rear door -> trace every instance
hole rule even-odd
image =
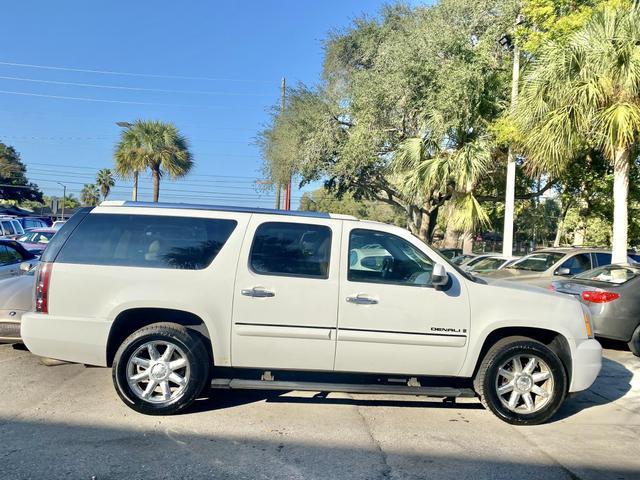
[[[232,363],[234,367],[287,368],[314,370],[332,370],[335,352],[340,252],[342,221],[334,219],[254,215],[249,224],[240,256],[234,294],[232,348]]]
[[[354,222],[345,222],[343,229],[343,251],[349,254],[342,261],[341,285],[339,299],[339,317],[335,369],[341,371],[425,375],[455,375],[461,367],[465,357],[469,332],[470,312],[467,290],[457,273],[448,267],[451,284],[447,289],[437,289],[429,285],[434,261],[444,262],[438,257],[430,257],[421,244],[409,234],[383,225],[361,228]]]

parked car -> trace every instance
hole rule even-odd
[[[38,228],[48,228],[51,222],[46,219],[46,217],[17,217],[16,219],[22,226],[25,232]]]
[[[44,250],[50,241],[57,232],[57,230],[50,228],[44,229],[33,229],[20,236],[16,239],[25,249],[39,256]]]
[[[20,323],[23,314],[31,310],[33,306],[34,268],[30,271],[23,275],[17,277],[7,278],[0,280],[0,343],[16,343],[21,341],[20,336]]]
[[[110,201],[79,211],[64,225],[45,250],[36,276],[35,311],[23,315],[21,332],[24,343],[36,355],[85,364],[112,367],[115,390],[126,405],[145,414],[171,414],[185,409],[207,387],[407,394],[446,397],[479,396],[485,406],[504,421],[516,424],[538,424],[553,416],[568,393],[588,389],[600,372],[602,351],[592,334],[588,309],[573,299],[542,289],[475,278],[447,263],[437,252],[402,228],[343,216],[306,212]],[[352,264],[353,252],[370,250],[383,260]]]
[[[54,221],[51,226],[52,229],[57,230],[61,228],[66,222],[66,220],[63,220],[59,221]]]
[[[518,260],[521,257],[507,257],[497,254],[484,256],[479,260],[466,268],[462,267],[463,269],[475,275],[483,275],[487,273],[497,271],[508,266]]]
[[[628,343],[630,349],[636,356],[640,356],[640,267],[629,265],[620,265],[616,264],[597,268],[579,274],[571,278],[552,282],[552,287],[555,291],[573,296],[589,307],[591,313],[595,335],[604,338],[624,341]]]
[[[28,251],[21,245],[17,242],[13,240],[0,239],[0,280],[6,278],[20,275],[38,263],[37,257],[32,253]]]
[[[12,217],[0,217],[0,238],[12,238],[18,235],[24,234],[24,230],[21,224],[16,218]]]
[[[443,249],[440,249],[439,252],[441,255],[450,260],[460,255],[462,255],[463,251],[462,249],[456,248],[447,248]]]
[[[579,248],[554,248],[537,251],[527,255],[500,270],[487,273],[487,277],[517,281],[548,288],[552,281],[578,274],[598,266],[611,264],[611,251],[603,249]]]

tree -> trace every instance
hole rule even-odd
[[[504,66],[509,56],[497,46],[498,35],[514,17],[515,2],[492,0],[444,0],[435,6],[412,8],[400,5],[385,8],[378,19],[360,18],[346,31],[332,34],[326,41],[323,77],[320,87],[312,89],[301,85],[288,91],[287,107],[283,115],[275,110],[271,124],[258,135],[265,163],[265,174],[277,184],[283,175],[293,171],[302,184],[323,179],[325,188],[340,196],[350,193],[357,200],[377,200],[404,209],[410,230],[427,241],[431,237],[440,208],[455,195],[474,188],[473,182],[442,188],[452,177],[415,185],[415,189],[406,189],[404,181],[412,168],[423,162],[417,157],[414,162],[397,161],[399,151],[411,140],[428,145],[429,157],[450,158],[449,150],[471,149],[474,141],[487,138],[489,125],[501,113],[508,89]]]
[[[139,172],[150,169],[153,180],[153,201],[157,202],[159,198],[159,189],[161,177],[167,174],[173,179],[187,175],[193,166],[193,159],[189,148],[188,141],[173,124],[156,121],[137,120],[129,127],[122,131],[120,140],[116,147],[115,155],[116,171],[122,176],[134,176],[134,196],[137,200],[137,176]]]
[[[115,181],[111,169],[102,169],[98,171],[96,179],[96,184],[100,190],[103,200],[106,200],[110,192],[111,188],[115,186]]]
[[[322,188],[320,188],[310,193],[306,193],[301,197],[299,209],[303,211],[312,211],[352,215],[364,219],[399,225],[402,226],[406,224],[406,218],[402,209],[377,201],[356,201],[351,194],[346,194],[339,198]]]
[[[12,147],[0,142],[0,199],[5,200],[12,200],[17,202],[30,201],[42,201],[42,194],[37,185],[29,182],[26,176],[26,167],[21,161],[19,153]]]
[[[100,199],[100,194],[99,190],[97,186],[93,184],[85,184],[82,189],[80,193],[80,200],[83,206],[94,206],[98,204]]]
[[[566,45],[554,41],[542,48],[522,86],[521,99],[515,114],[519,130],[528,133],[522,143],[533,171],[558,175],[592,146],[603,154],[613,166],[614,178],[613,193],[614,203],[612,252],[613,262],[624,262],[626,258],[628,227],[627,199],[630,167],[637,154],[640,135],[640,55],[637,48],[640,43],[640,7],[608,6],[596,11],[585,28],[574,34]]]

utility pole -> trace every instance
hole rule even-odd
[[[504,256],[513,256],[513,239],[514,221],[515,199],[516,158],[512,145],[509,145],[508,151],[505,202],[505,211],[503,235],[503,247],[502,252]],[[513,43],[513,60],[511,102],[510,107],[511,113],[515,110],[518,99],[518,92],[520,72],[520,51],[518,45]],[[520,13],[516,20],[516,26],[523,22],[523,17]],[[506,38],[506,42],[509,42],[508,38],[502,37]]]
[[[65,217],[65,213],[66,195],[66,185],[63,184],[59,182],[55,182],[57,183],[62,186],[63,186],[63,193],[62,212],[62,219],[64,222]]]
[[[285,106],[286,84],[286,80],[283,76],[281,83],[281,115],[283,115],[285,110]],[[275,208],[280,210],[281,204],[281,184],[278,182],[276,186],[276,193]]]

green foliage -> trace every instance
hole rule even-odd
[[[111,188],[115,186],[115,180],[112,171],[109,169],[102,169],[98,171],[96,178],[96,184],[100,190],[103,200],[106,200],[110,192]]]
[[[94,206],[98,204],[100,200],[100,192],[98,188],[95,184],[85,184],[82,189],[80,195],[80,200],[83,206]]]
[[[175,125],[158,121],[138,120],[122,131],[120,140],[116,147],[114,155],[117,173],[125,179],[137,173],[150,169],[154,181],[153,188],[153,199],[156,203],[159,198],[159,186],[161,177],[167,174],[173,179],[187,175],[193,166],[193,159],[187,138],[179,132]]]
[[[37,185],[29,182],[26,176],[27,171],[25,165],[21,161],[19,153],[12,147],[0,142],[0,199],[19,202],[30,201],[42,201],[42,194]]]
[[[378,200],[404,208],[412,231],[426,237],[425,221],[433,228],[434,213],[446,202],[458,194],[469,212],[480,212],[479,204],[464,197],[476,187],[457,175],[427,180],[418,174],[412,175],[411,169],[426,161],[437,159],[445,163],[467,148],[477,151],[479,146],[486,147],[476,164],[486,165],[485,159],[497,153],[490,148],[488,127],[504,108],[508,87],[509,54],[497,45],[497,38],[513,24],[517,2],[492,0],[444,0],[435,6],[412,8],[401,5],[385,7],[377,18],[359,18],[348,29],[332,33],[325,42],[325,56],[322,82],[318,88],[299,86],[288,90],[287,110],[281,115],[275,108],[271,123],[257,137],[265,160],[265,174],[276,183],[292,173],[304,184],[320,179],[325,180],[325,187],[340,197],[348,193],[355,199]],[[427,155],[414,158],[414,162],[394,164],[398,153],[410,143],[412,138],[423,143]],[[453,172],[454,168],[444,166],[436,171]],[[407,188],[406,179],[412,177],[412,188]]]
[[[305,193],[300,201],[300,210],[305,211],[313,211],[351,215],[359,218],[377,221],[404,226],[406,222],[405,212],[401,209],[378,201],[356,201],[351,194],[345,194],[341,199],[322,188],[309,193]]]

